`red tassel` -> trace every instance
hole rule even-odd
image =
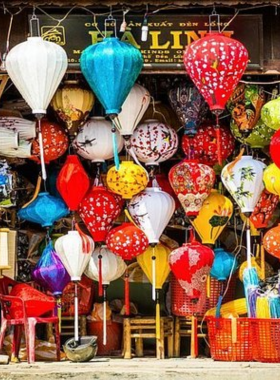
[[[102,281],[102,255],[98,255],[99,263],[99,276],[98,293],[98,294],[100,298],[103,294]]]
[[[129,275],[128,270],[126,270],[125,277],[125,315],[130,315],[130,303],[129,286]]]
[[[216,131],[217,145],[217,149],[218,161],[219,165],[222,165],[221,148],[221,138],[219,122],[218,115],[216,115],[216,125],[215,127]]]

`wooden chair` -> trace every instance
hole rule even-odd
[[[156,359],[165,359],[165,338],[167,338],[167,355],[169,358],[173,356],[173,317],[161,317],[160,320],[160,339],[156,338],[156,317],[143,317],[127,318],[125,317],[123,321],[123,347],[124,345],[123,353],[125,359],[131,359],[132,356],[131,351],[132,344],[132,340],[135,339],[135,348],[136,356],[144,356],[143,351],[143,339],[150,338],[156,339]]]

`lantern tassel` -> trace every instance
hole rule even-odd
[[[160,339],[161,338],[160,323],[161,325],[160,318],[160,308],[159,293],[159,289],[157,289],[156,292],[156,339]]]
[[[265,252],[263,244],[261,242],[260,246],[261,262],[261,280],[265,280]]]
[[[106,288],[107,290],[107,285],[103,285],[103,345],[106,345],[107,343],[107,328],[106,313],[106,309],[107,295]]]
[[[209,275],[207,276],[206,285],[206,290],[207,298],[209,299],[211,296],[211,276]]]
[[[152,298],[155,302],[156,298],[156,257],[154,251],[155,250],[153,246],[152,263]]]
[[[78,327],[79,322],[78,305],[78,284],[79,283],[75,282],[74,293],[74,330],[74,338],[76,343],[79,344],[79,325]]]
[[[130,297],[129,280],[129,274],[128,269],[126,269],[125,276],[125,315],[128,316],[130,315]]]
[[[112,131],[113,147],[114,157],[114,161],[117,171],[119,170],[120,163],[118,154],[117,139],[116,132],[116,128],[113,121],[112,122]]]
[[[103,293],[102,284],[102,255],[100,255],[102,254],[98,255],[98,267],[99,275],[98,290],[98,294],[101,298]]]
[[[61,301],[61,297],[57,297],[56,301],[57,309],[57,314],[59,321],[59,333],[61,333],[61,308],[62,304]]]
[[[44,153],[44,149],[42,133],[41,124],[41,117],[37,115],[36,115],[38,120],[38,124],[39,138],[40,156],[41,165],[42,177],[45,182],[47,178],[46,168],[45,166]]]
[[[217,142],[217,149],[218,161],[219,165],[222,165],[221,147],[221,137],[219,121],[219,117],[220,116],[216,115],[216,126],[215,126]]]

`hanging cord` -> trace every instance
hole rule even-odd
[[[10,13],[10,20],[9,25],[6,42],[6,49],[3,55],[2,57],[1,55],[1,64],[0,69],[1,71],[5,71],[6,69],[6,59],[8,52],[9,54],[10,40],[10,36],[13,23],[13,19],[14,15]]]

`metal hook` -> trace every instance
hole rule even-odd
[[[116,19],[113,18],[112,11],[112,7],[110,4],[110,13],[107,18],[106,18],[104,22],[105,38],[107,37],[107,22],[113,22],[114,26],[114,36],[117,37],[116,24]]]

